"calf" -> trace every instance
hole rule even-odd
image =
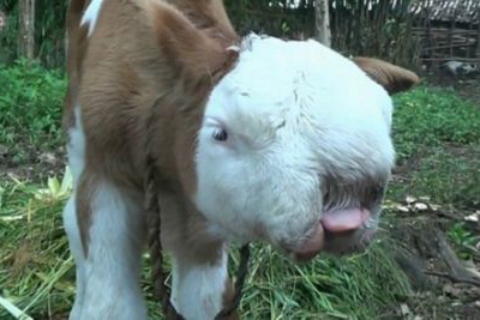
[[[251,34],[242,39],[236,34],[226,14],[221,0],[71,0],[68,11],[68,70],[69,84],[65,102],[63,123],[68,137],[68,157],[74,180],[74,191],[64,210],[64,221],[76,267],[77,291],[70,319],[146,319],[146,309],[139,282],[141,255],[145,246],[146,216],[143,208],[146,154],[154,158],[159,181],[158,194],[162,217],[161,241],[172,257],[172,303],[186,319],[210,320],[231,298],[230,281],[227,274],[227,250],[229,242],[265,241],[296,260],[309,260],[322,251],[341,253],[365,247],[376,230],[382,197],[394,162],[394,150],[390,136],[392,103],[388,94],[407,89],[419,81],[414,73],[378,60],[362,58],[352,61],[314,41],[288,41]]]

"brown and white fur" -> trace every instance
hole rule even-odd
[[[419,81],[414,73],[378,60],[360,58],[355,63],[314,41],[290,42],[252,34],[242,39],[236,34],[226,14],[221,0],[70,0],[67,20],[68,43],[67,56],[69,84],[64,106],[64,125],[68,138],[68,157],[74,180],[74,192],[64,211],[64,223],[77,269],[77,292],[70,319],[146,319],[146,307],[139,283],[141,255],[145,247],[146,217],[143,211],[146,143],[149,138],[161,182],[158,193],[162,210],[162,242],[173,258],[172,303],[187,320],[211,320],[231,297],[231,286],[227,273],[227,247],[229,242],[265,241],[296,259],[310,259],[320,251],[342,252],[365,246],[376,229],[380,201],[394,161],[394,152],[390,137],[392,106],[389,94],[408,89]]]

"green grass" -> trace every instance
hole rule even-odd
[[[378,319],[381,315],[398,309],[411,293],[407,280],[394,261],[392,254],[395,243],[386,239],[375,243],[365,254],[341,258],[324,257],[306,265],[294,265],[267,246],[255,245],[248,282],[241,309],[245,319]],[[452,91],[422,87],[414,91],[397,97],[393,131],[400,166],[397,170],[402,179],[392,183],[388,196],[391,200],[400,201],[410,194],[431,197],[434,202],[467,210],[479,209],[480,178],[480,109],[472,103],[461,99]],[[66,312],[71,305],[74,293],[74,268],[61,222],[61,211],[68,193],[55,179],[41,183],[4,178],[0,183],[0,294],[31,315],[41,319],[44,315]],[[57,72],[51,72],[35,66],[31,68],[21,62],[13,66],[0,68],[0,143],[21,153],[26,149],[49,150],[62,146],[63,140],[59,126],[61,105],[65,87],[63,76]],[[472,236],[460,223],[449,231],[449,238],[458,246],[471,244]],[[146,258],[142,283],[146,290],[153,319],[159,319],[159,307],[152,298]],[[5,310],[0,307],[0,319],[9,319]],[[19,165],[29,162],[27,158],[17,160]],[[236,251],[231,258],[236,261]],[[230,267],[233,273],[235,263]]]
[[[480,206],[480,107],[473,102],[462,100],[453,90],[422,87],[395,99],[397,106],[394,119],[393,132],[400,168],[403,178],[400,184],[393,183],[390,192],[391,197],[399,201],[409,194],[424,195],[430,196],[434,202],[452,205],[464,209]]]
[[[428,154],[432,147],[440,147],[446,144],[461,145],[479,145],[480,139],[480,114],[479,107],[472,102],[466,101],[461,98],[451,89],[421,87],[413,91],[399,96],[395,98],[396,106],[393,128],[394,138],[400,163],[417,154],[423,155]]]

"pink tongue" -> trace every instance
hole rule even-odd
[[[324,213],[321,221],[325,229],[331,232],[342,232],[354,230],[359,229],[364,222],[370,217],[370,211],[366,209],[354,208],[352,209],[341,210],[335,211],[329,211]]]

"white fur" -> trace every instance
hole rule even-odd
[[[91,206],[92,212],[91,227],[89,231],[89,239],[88,256],[85,257],[78,226],[75,205],[78,182],[84,170],[85,162],[85,137],[81,123],[80,105],[75,110],[75,126],[69,131],[68,156],[74,182],[74,193],[64,209],[64,222],[69,241],[70,247],[76,263],[77,289],[74,306],[70,315],[70,320],[91,319],[146,319],[146,312],[138,277],[140,269],[140,255],[142,250],[144,230],[144,219],[142,211],[128,195],[123,194],[112,185],[107,182],[100,182],[92,192],[93,198]]]
[[[81,122],[81,117],[80,106],[76,106],[74,110],[75,120],[74,126],[69,130],[67,148],[69,165],[72,173],[73,185],[73,194],[67,203],[64,210],[63,215],[64,226],[68,237],[71,252],[77,265],[76,270],[76,295],[74,304],[70,316],[70,320],[77,320],[81,319],[81,311],[83,307],[85,292],[85,285],[86,278],[84,265],[85,265],[83,250],[78,227],[75,205],[76,199],[75,195],[79,179],[84,169],[85,149],[85,139]]]
[[[121,320],[140,319],[146,319],[146,309],[139,282],[139,277],[142,247],[145,240],[141,237],[145,234],[141,216],[141,210],[129,199],[127,195],[122,193],[109,183],[103,182],[95,190],[92,208],[92,223],[90,231],[89,255],[85,262],[85,267],[87,280],[85,286],[85,298],[82,313],[82,319],[117,319]]]
[[[281,245],[294,246],[300,243],[310,228],[321,219],[323,176],[332,175],[346,182],[360,181],[367,177],[377,177],[381,181],[387,178],[394,161],[394,152],[390,136],[392,102],[385,90],[374,82],[350,60],[314,41],[300,42],[287,42],[274,38],[251,35],[244,41],[238,64],[215,88],[207,104],[204,121],[199,136],[197,156],[198,187],[195,202],[208,219],[219,226],[226,238],[245,241],[259,238]],[[212,139],[213,131],[226,127],[229,134],[228,142],[219,142]]]
[[[104,0],[92,0],[92,1],[89,5],[82,18],[81,23],[82,26],[86,24],[90,25],[89,26],[89,31],[88,35],[90,36],[93,32],[100,12],[103,1]]]
[[[220,311],[223,305],[223,297],[226,286],[226,281],[228,277],[227,268],[227,253],[224,251],[218,264],[211,264],[195,265],[186,261],[182,261],[173,257],[172,262],[172,302],[178,312],[188,320],[209,320],[214,319],[215,315]]]
[[[63,213],[64,226],[68,237],[69,245],[76,264],[76,292],[74,304],[69,317],[70,320],[81,320],[81,313],[84,304],[86,276],[85,271],[85,264],[82,245],[78,228],[75,207],[75,196],[72,196],[67,203]]]
[[[69,130],[68,137],[67,149],[69,165],[72,173],[72,177],[74,186],[76,189],[80,176],[84,170],[85,162],[85,136],[83,130],[81,119],[81,108],[79,105],[74,108],[75,125]]]

